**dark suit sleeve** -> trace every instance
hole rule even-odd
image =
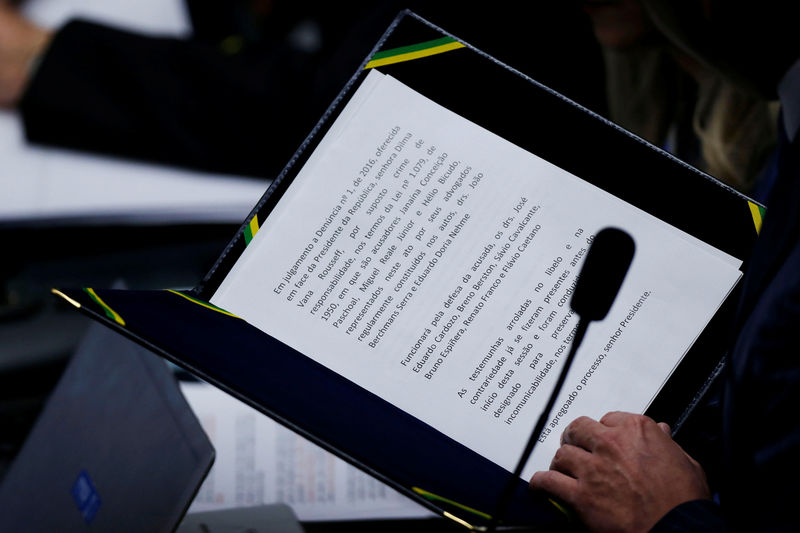
[[[680,533],[703,532],[714,533],[727,531],[719,506],[710,500],[694,500],[680,505],[671,510],[656,524],[650,533]]]
[[[297,10],[320,30],[321,44],[312,51],[295,43],[289,25],[277,32],[272,28],[240,53],[226,54],[217,46],[198,39],[174,39],[138,34],[80,20],[73,20],[57,31],[20,103],[27,139],[32,142],[93,151],[208,170],[266,177],[277,175],[402,8],[416,8],[422,16],[451,25],[454,31],[475,35],[494,46],[506,60],[512,59],[515,65],[586,103],[602,94],[597,85],[587,82],[587,68],[599,69],[599,57],[585,55],[589,26],[574,28],[575,6],[543,8],[536,31],[531,32],[529,18],[509,16],[505,10],[471,11],[458,8],[450,2],[419,2],[415,0],[354,0],[346,3],[314,2]],[[584,44],[568,54],[552,50],[547,54],[529,53],[555,38],[566,39],[565,34]],[[229,13],[230,9],[216,6],[207,13]],[[508,35],[524,35],[524,46]],[[574,67],[565,70],[565,61]]]
[[[309,77],[316,67],[313,61],[287,46],[278,46],[252,53],[227,55],[215,47],[197,42],[140,35],[76,19],[59,30],[37,69],[20,105],[28,141],[151,160],[208,170],[272,177],[280,170],[313,125],[321,110],[311,105],[305,92],[310,88]]]

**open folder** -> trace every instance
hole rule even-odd
[[[595,234],[605,226],[621,227],[633,236],[638,251],[609,318],[591,326],[537,447],[519,482],[503,526],[556,525],[568,520],[558,503],[527,489],[526,477],[548,465],[561,431],[573,418],[618,409],[643,412],[673,424],[681,420],[713,374],[724,352],[724,335],[737,286],[756,239],[764,207],[407,11],[399,15],[233,238],[212,270],[192,291],[117,291],[86,288],[56,291],[90,315],[143,344],[375,476],[429,508],[469,527],[486,523],[551,390],[578,323],[568,304],[585,254]]]

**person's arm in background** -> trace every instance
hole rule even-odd
[[[505,9],[478,11],[455,9],[451,2],[424,3],[413,0],[354,1],[345,3],[313,2],[303,5],[290,2],[268,2],[291,13],[285,18],[268,17],[286,31],[261,31],[266,39],[237,53],[226,53],[213,41],[224,34],[199,31],[192,40],[165,39],[140,35],[76,20],[57,30],[20,103],[28,141],[164,162],[208,170],[271,177],[278,174],[402,8],[417,8],[419,14],[435,22],[447,23],[458,36],[474,37],[514,65],[592,108],[604,101],[595,84],[587,82],[587,72],[595,72],[599,58],[585,51],[595,45],[587,26],[574,19],[579,6],[558,3],[537,8],[543,16],[534,21],[522,16],[509,16]],[[209,23],[213,31],[230,19],[232,6],[248,3],[228,1],[187,3],[203,7],[201,20]],[[304,25],[309,18],[321,37],[314,51],[295,46],[291,24]],[[554,39],[571,45],[541,54],[531,54],[529,50],[552,45]],[[219,10],[228,17],[214,17]]]
[[[309,119],[294,103],[306,85],[300,61],[289,50],[272,50],[257,56],[226,55],[208,45],[182,40],[143,36],[84,21],[72,21],[56,32],[47,53],[43,57],[20,103],[27,137],[30,141],[156,161],[215,171],[273,178],[310,128]]]
[[[277,49],[256,55],[227,55],[209,45],[181,40],[144,36],[84,21],[71,21],[56,32],[19,101],[19,107],[29,141],[222,172],[274,177],[313,124],[304,108],[292,104],[303,100],[303,89],[307,87],[308,63],[291,50]]]
[[[32,24],[19,15],[15,10],[0,1],[0,108],[10,108],[16,106],[30,79],[32,68],[49,43],[52,37],[51,32]]]
[[[341,9],[333,16],[321,9],[308,14],[321,22],[321,46],[309,52],[282,35],[266,41],[263,46],[246,47],[242,52],[225,52],[221,47],[205,42],[148,36],[76,19],[58,29],[38,62],[29,79],[5,84],[10,95],[3,104],[7,107],[17,104],[22,116],[27,140],[36,143],[92,151],[213,171],[275,178],[380,34],[381,24],[350,45],[350,50],[340,51],[343,31],[340,18],[353,14]],[[339,70],[344,74],[320,80],[319,73],[333,54],[343,55],[351,61]],[[9,8],[0,13],[2,24],[14,25],[40,31]],[[21,40],[19,30],[8,36],[1,30],[6,45],[15,46]]]

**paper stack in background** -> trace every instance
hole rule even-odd
[[[290,505],[300,521],[313,521],[431,517],[432,513],[367,474],[343,461],[229,395],[207,383],[182,383],[182,391],[212,442],[216,451],[215,463],[189,509],[188,513],[282,502]]]

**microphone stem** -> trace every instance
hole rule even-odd
[[[506,512],[522,472],[535,446],[544,427],[549,419],[551,410],[556,401],[578,348],[579,347],[588,328],[590,321],[579,318],[575,336],[571,345],[570,350],[563,364],[554,388],[527,443],[515,469],[512,475],[506,483],[501,494],[496,510],[492,517],[487,530],[491,533],[495,531],[497,525]]]

